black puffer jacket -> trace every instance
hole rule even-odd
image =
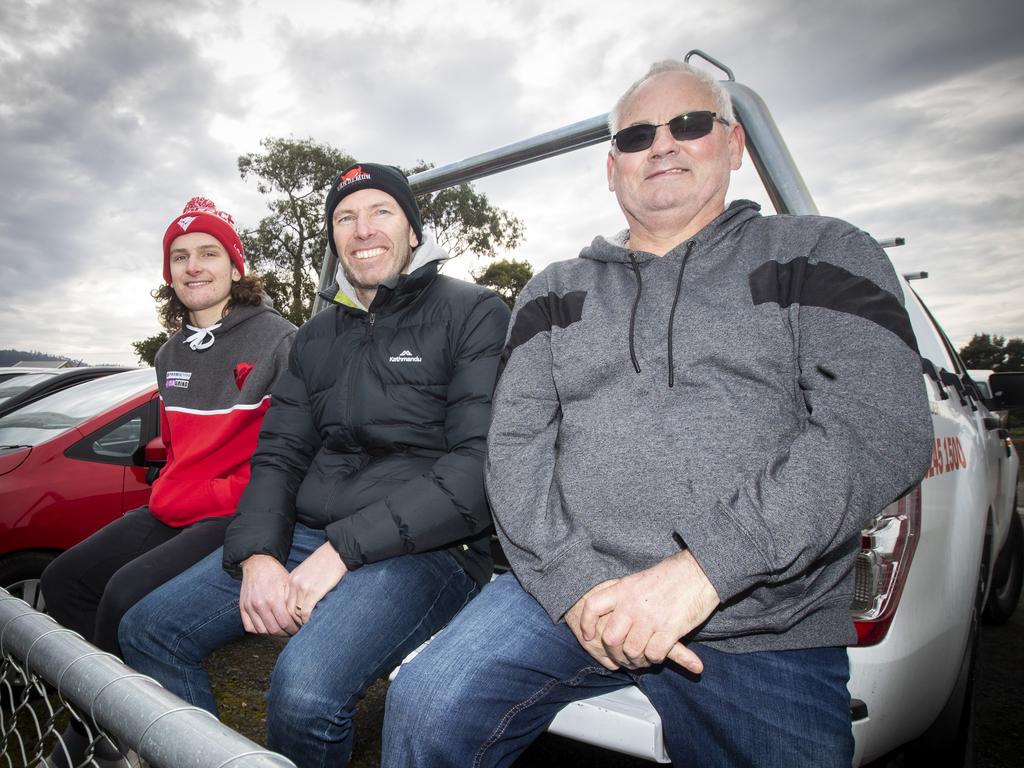
[[[225,539],[224,567],[238,577],[241,563],[252,554],[265,553],[285,562],[290,547],[294,520],[313,528],[326,528],[328,538],[350,569],[400,555],[447,547],[473,579],[484,584],[492,570],[488,538],[491,522],[483,485],[484,444],[490,418],[491,397],[510,312],[498,294],[481,287],[437,274],[433,261],[380,287],[368,311],[343,304],[319,313],[298,331],[287,370],[275,386],[253,459],[251,478]]]

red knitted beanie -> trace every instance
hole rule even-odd
[[[227,212],[218,210],[212,201],[203,197],[192,197],[185,206],[181,215],[170,223],[163,238],[163,274],[166,283],[171,284],[169,253],[170,247],[174,239],[184,234],[200,232],[212,235],[224,246],[233,264],[241,274],[245,275],[244,262],[244,250],[240,239],[234,227],[233,218]]]

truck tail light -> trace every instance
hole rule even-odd
[[[852,612],[858,637],[857,646],[875,645],[884,638],[893,619],[915,551],[920,530],[921,504],[921,490],[918,484],[905,495],[885,508],[862,532],[862,545],[855,564],[855,586]]]

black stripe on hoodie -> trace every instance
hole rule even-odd
[[[498,370],[499,377],[512,353],[517,347],[527,342],[537,334],[550,331],[554,327],[567,327],[581,320],[587,291],[572,291],[560,296],[553,292],[529,301],[519,309],[507,342],[502,354]]]
[[[864,318],[895,334],[914,351],[919,351],[907,313],[896,297],[870,280],[853,274],[842,268],[826,262],[811,263],[807,257],[799,257],[785,263],[767,261],[749,274],[751,296],[754,304],[777,303],[782,309],[794,304],[820,307]]]

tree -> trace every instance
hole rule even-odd
[[[263,278],[266,290],[281,313],[298,326],[309,316],[327,242],[323,216],[326,190],[337,172],[354,161],[351,157],[337,149],[308,139],[265,138],[259,143],[263,151],[241,155],[238,160],[238,168],[243,181],[254,176],[259,193],[271,197],[267,204],[271,214],[263,218],[255,228],[241,233],[249,268]]]
[[[1018,338],[1007,339],[1002,336],[986,334],[973,335],[970,342],[959,350],[960,356],[966,367],[972,369],[992,370],[997,372],[1024,371],[1024,339]]]
[[[521,243],[524,232],[523,222],[505,210],[493,206],[485,194],[477,192],[469,182],[435,192],[417,196],[417,201],[420,207],[425,227],[429,227],[438,243],[454,258],[470,252],[482,257],[495,258],[498,249],[512,250]],[[415,167],[403,170],[408,176],[433,168],[433,164],[420,161]]]
[[[132,346],[140,362],[151,367],[154,365],[155,357],[160,348],[167,340],[169,336],[167,331],[162,331],[157,334],[137,342],[133,342]]]
[[[256,178],[259,193],[269,196],[270,215],[263,218],[255,228],[241,234],[252,271],[262,277],[267,291],[280,311],[298,325],[309,317],[327,243],[323,215],[326,190],[336,174],[354,160],[344,152],[309,139],[265,138],[260,143],[262,151],[241,156],[237,162],[242,179]],[[499,248],[515,248],[523,238],[523,223],[508,212],[492,205],[484,194],[476,192],[470,183],[418,197],[425,226],[453,257],[469,252],[493,258]],[[409,174],[428,169],[433,165],[421,161],[415,168],[402,171]]]
[[[500,294],[508,305],[512,308],[520,292],[533,275],[533,267],[527,262],[523,261],[502,259],[491,263],[484,269],[472,274],[474,281],[478,284],[491,288]]]
[[[1024,371],[1024,339],[1018,338],[1011,338],[1007,342],[1004,348],[1006,356],[1001,368],[996,370],[1007,372],[1012,371]]]
[[[960,349],[960,356],[966,367],[973,369],[993,370],[1002,362],[1005,337],[993,336],[987,334],[975,334],[967,345]]]

